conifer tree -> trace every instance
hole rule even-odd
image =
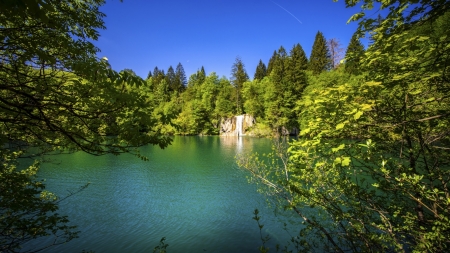
[[[203,83],[206,77],[206,73],[203,65],[200,70],[199,72],[198,70],[198,75],[200,85],[202,83]]]
[[[316,35],[311,54],[309,61],[309,70],[310,70],[316,75],[317,75],[323,71],[326,70],[330,69],[330,62],[331,64],[330,54],[328,49],[326,40],[322,33],[319,30]]]
[[[187,84],[187,80],[184,69],[181,63],[178,63],[175,73],[176,77],[176,84],[175,86],[179,93],[180,92],[181,92],[186,88]]]
[[[281,83],[285,74],[285,65],[287,65],[288,58],[287,53],[283,46],[280,46],[280,47],[277,52],[275,60],[274,59],[272,70],[270,75],[272,76],[272,80],[276,83],[277,87],[281,88]]]
[[[308,66],[308,60],[306,55],[302,47],[298,42],[292,49],[290,52],[290,55],[297,69],[302,70],[307,70]]]
[[[297,94],[300,95],[306,86],[307,85],[306,80],[305,71],[308,67],[308,61],[305,53],[303,49],[300,44],[296,44],[290,51],[290,59],[286,67],[286,74],[288,83],[292,86],[292,90]]]
[[[200,70],[204,77],[205,76],[206,78],[206,73],[203,65],[201,68],[201,70]]]
[[[236,57],[236,58],[235,62],[232,67],[232,71],[231,82],[234,87],[236,91],[236,101],[237,113],[239,114],[243,113],[243,104],[244,104],[242,100],[241,92],[244,82],[248,81],[249,78],[244,65],[240,57]]]
[[[267,68],[266,74],[267,76],[270,75],[271,71],[272,71],[274,62],[275,62],[277,57],[278,57],[277,51],[275,49],[273,53],[273,54],[269,61]]]
[[[259,64],[258,64],[255,72],[254,79],[262,80],[266,75],[267,70],[265,65],[260,58]]]
[[[159,73],[159,70],[157,66],[156,65],[153,72],[153,76],[151,77],[157,77]]]
[[[166,79],[167,79],[166,81],[168,86],[168,90],[171,92],[175,91],[176,89],[175,84],[176,86],[176,77],[175,72],[172,66],[170,66],[167,72]]]
[[[152,78],[154,87],[156,87],[161,81],[165,79],[165,75],[164,70],[159,70],[157,66],[156,68],[155,66]]]
[[[152,73],[153,72],[149,71],[146,79],[148,80],[148,79],[152,78]]]
[[[345,72],[352,74],[357,74],[359,73],[360,63],[362,57],[364,53],[364,47],[360,41],[356,32],[355,32],[352,37],[348,47],[345,54]]]

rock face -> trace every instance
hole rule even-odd
[[[232,136],[245,135],[247,131],[247,129],[254,125],[256,122],[253,116],[245,114],[246,115],[233,116],[235,117],[227,118],[222,118],[220,126],[220,135],[223,136]],[[242,126],[242,129],[237,129],[236,125],[237,126]],[[237,122],[240,121],[242,122]]]

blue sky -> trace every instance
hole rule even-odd
[[[336,2],[329,0],[198,0],[124,0],[122,3],[118,0],[107,1],[100,10],[108,16],[104,19],[107,29],[100,31],[101,37],[94,43],[102,51],[97,55],[101,57],[106,56],[113,68],[118,71],[127,68],[132,70],[145,79],[149,70],[153,71],[155,66],[166,71],[171,64],[174,68],[180,61],[188,77],[203,66],[207,74],[215,72],[220,76],[230,77],[231,69],[237,55],[241,58],[251,79],[260,59],[267,64],[274,51],[283,45],[289,53],[294,44],[300,43],[309,58],[316,33],[320,30],[327,39],[337,38],[345,49],[358,25],[355,23],[347,24],[347,20],[355,13],[359,11],[358,7],[346,9],[344,0]]]

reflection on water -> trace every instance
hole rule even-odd
[[[283,230],[272,210],[267,208],[265,197],[258,193],[255,185],[247,183],[247,173],[237,167],[234,159],[237,153],[254,152],[270,152],[271,140],[245,137],[193,136],[191,137],[175,137],[172,145],[163,150],[153,146],[143,147],[140,152],[150,158],[150,162],[144,162],[130,155],[95,157],[81,152],[61,158],[60,164],[43,164],[38,176],[46,179],[47,189],[61,196],[67,195],[67,190],[73,190],[90,181],[92,183],[87,189],[61,203],[60,214],[68,215],[73,224],[77,224],[81,232],[80,237],[66,244],[50,248],[47,252],[80,252],[85,249],[97,252],[151,252],[162,237],[166,237],[169,245],[168,252],[257,252],[261,242],[257,225],[252,218],[253,209],[259,208],[264,229],[274,237],[266,245],[273,249],[277,243],[285,244],[289,237]],[[52,238],[31,243],[28,247],[32,248],[51,242]]]

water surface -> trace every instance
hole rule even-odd
[[[84,250],[92,250],[96,252],[151,252],[163,236],[169,245],[168,252],[258,252],[257,248],[261,245],[257,224],[252,218],[253,209],[258,208],[264,225],[264,233],[273,236],[267,245],[273,249],[277,243],[285,244],[289,237],[280,224],[272,209],[268,209],[264,196],[258,193],[256,186],[247,182],[248,173],[236,167],[234,156],[243,152],[270,152],[271,140],[248,137],[225,137],[213,136],[197,137],[175,137],[172,145],[163,150],[154,146],[143,147],[140,152],[151,160],[146,162],[130,155],[115,156],[111,155],[97,157],[80,152],[74,154],[57,156],[53,163],[44,163],[39,173],[40,178],[46,178],[47,190],[62,196],[89,182],[90,187],[60,203],[60,213],[69,216],[71,221],[81,232],[80,237],[63,245],[52,247],[47,252],[80,252]],[[49,243],[49,239],[31,243],[28,247],[35,247]]]

